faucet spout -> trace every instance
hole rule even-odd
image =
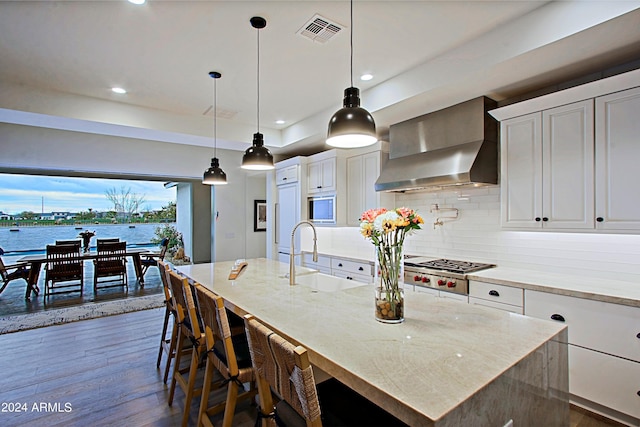
[[[289,282],[290,286],[295,284],[295,243],[294,238],[296,230],[302,225],[306,224],[312,228],[313,232],[313,261],[316,262],[318,261],[317,243],[317,236],[316,229],[312,222],[304,220],[297,223],[294,227],[291,234],[290,251]]]

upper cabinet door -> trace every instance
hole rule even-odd
[[[543,122],[542,157],[543,186],[542,190],[543,198],[543,227],[557,229],[593,229],[595,220],[594,215],[594,140],[593,99],[542,111]]]
[[[532,228],[542,228],[542,164],[541,113],[533,113],[527,115],[506,120],[501,122],[501,221],[503,227]]]
[[[640,230],[640,185],[638,185],[638,178],[640,159],[640,87],[596,98],[596,228],[603,230]]]
[[[331,158],[323,160],[308,163],[308,181],[307,179],[308,187],[308,193],[310,194],[326,192],[330,191],[335,192],[336,190],[336,158]]]

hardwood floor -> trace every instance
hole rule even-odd
[[[164,308],[82,321],[10,334],[0,335],[0,346],[2,350],[0,384],[0,425],[5,426],[174,426],[179,425],[182,416],[183,394],[177,389],[173,407],[167,406],[168,386],[163,384],[161,370],[156,370],[156,359]],[[240,404],[234,420],[234,427],[253,427],[256,415],[255,409],[248,402]],[[601,427],[613,425],[582,412],[571,410],[571,427]],[[191,412],[190,425],[196,424],[199,399],[194,399]],[[211,397],[212,402],[223,398],[219,392]],[[221,415],[214,420],[215,425],[221,425]]]

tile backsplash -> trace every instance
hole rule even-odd
[[[500,225],[500,187],[466,189],[461,192],[417,193],[396,195],[396,206],[406,206],[417,210],[425,220],[424,228],[405,240],[405,252],[437,257],[494,263],[500,266],[569,274],[578,272],[598,278],[640,282],[640,235],[588,233],[568,233],[533,231],[504,231]],[[373,245],[360,236],[358,227],[318,227],[318,245],[321,252],[350,255],[373,259]],[[457,219],[446,219],[455,213],[442,208],[456,208],[460,211]],[[308,231],[303,238],[303,248],[307,249],[310,235]],[[443,225],[433,225],[438,218],[443,221]],[[440,211],[431,211],[434,204],[440,207]]]

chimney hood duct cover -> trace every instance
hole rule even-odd
[[[480,97],[457,105],[390,126],[390,158],[384,165],[375,186],[376,191],[391,191],[400,192],[421,190],[426,191],[433,191],[449,186],[474,186],[495,185],[498,181],[498,165],[497,122],[487,111],[496,107],[496,102],[486,97]]]

